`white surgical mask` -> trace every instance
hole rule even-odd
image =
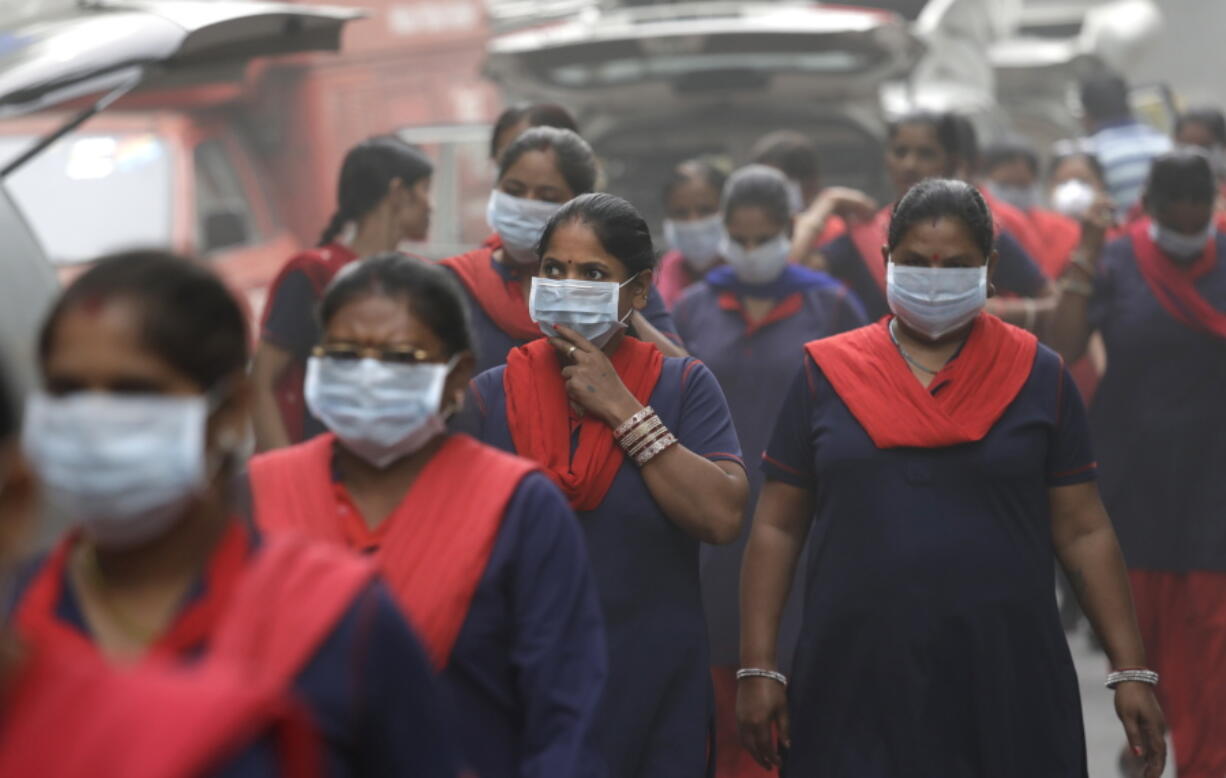
[[[1026,187],[988,182],[987,187],[992,194],[1002,201],[1022,211],[1028,211],[1038,206],[1041,198],[1040,191],[1037,186]]]
[[[69,515],[95,544],[104,548],[131,548],[152,540],[169,530],[207,486],[209,475],[205,454],[208,401],[204,396],[130,395],[99,392],[79,392],[59,397],[37,392],[27,400],[23,448],[41,478],[51,505]]]
[[[618,332],[627,327],[617,312],[621,288],[632,281],[634,277],[621,284],[613,282],[553,279],[532,277],[528,308],[532,319],[547,337],[557,337],[556,325],[563,325],[573,330],[598,347],[602,347]]]
[[[718,213],[707,217],[686,221],[665,219],[663,225],[664,236],[668,245],[680,253],[689,267],[700,274],[709,270],[719,258],[721,241],[724,235],[722,216]]]
[[[309,410],[353,453],[378,468],[385,468],[394,462],[417,451],[446,430],[441,406],[446,380],[458,360],[458,355],[447,363],[395,364],[371,358],[355,359],[338,359],[327,357],[311,357],[308,361],[304,393]]]
[[[747,252],[741,244],[725,235],[721,244],[721,254],[740,280],[747,284],[758,285],[768,283],[775,280],[781,275],[787,264],[791,248],[790,240],[787,235],[781,234]]]
[[[536,246],[550,218],[561,208],[562,204],[516,197],[494,189],[491,193],[487,208],[487,218],[489,225],[500,237],[506,253],[515,264],[530,265],[537,263]]]
[[[887,297],[890,309],[911,329],[935,340],[960,328],[975,318],[984,308],[987,298],[987,267],[957,268],[943,268],[900,266],[890,260],[887,270]]]
[[[1163,252],[1176,261],[1187,263],[1199,258],[1203,253],[1205,248],[1215,231],[1215,226],[1212,221],[1203,232],[1191,234],[1186,234],[1175,231],[1162,226],[1155,221],[1151,221],[1149,228],[1149,236]]]
[[[1086,216],[1094,202],[1096,196],[1095,191],[1091,185],[1079,179],[1070,179],[1057,186],[1051,193],[1051,208],[1062,215],[1079,221]]]

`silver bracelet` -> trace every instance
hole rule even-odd
[[[615,429],[613,434],[615,439],[619,439],[623,437],[638,424],[656,413],[650,406],[646,406],[640,411],[634,414]]]
[[[786,687],[788,684],[788,678],[783,674],[775,671],[757,668],[744,668],[738,670],[736,674],[737,680],[753,677],[761,677],[774,680]]]
[[[616,441],[628,454],[638,443],[664,427],[663,423],[658,416],[653,413],[653,415]]]
[[[1117,685],[1127,682],[1139,682],[1155,686],[1159,683],[1159,676],[1156,672],[1146,669],[1127,669],[1123,670],[1110,672],[1107,676],[1105,686],[1110,689],[1114,689]]]
[[[665,435],[657,440],[648,447],[635,455],[636,464],[641,468],[680,441],[669,431]]]

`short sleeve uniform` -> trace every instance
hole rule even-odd
[[[750,496],[746,509],[746,522],[736,543],[719,546],[703,545],[702,562],[703,591],[710,633],[713,665],[735,665],[739,660],[739,582],[741,562],[762,480],[759,463],[795,369],[798,346],[808,341],[850,330],[867,323],[858,303],[841,284],[831,283],[788,295],[760,322],[749,324],[738,298],[703,281],[687,289],[673,310],[674,319],[689,351],[713,372],[725,394],[749,470]],[[793,636],[799,620],[799,598],[792,598],[785,613],[785,633]],[[790,662],[792,640],[781,639],[781,652]]]
[[[1040,346],[1030,377],[994,427],[978,442],[942,448],[878,449],[808,355],[787,396],[763,463],[767,478],[814,491],[815,501],[803,623],[789,690],[792,745],[783,775],[841,778],[897,778],[938,775],[948,778],[1085,778],[1086,766],[1078,684],[1054,599],[1049,488],[1093,480],[1096,471],[1082,402],[1057,355]]]
[[[600,507],[578,514],[594,570],[608,637],[609,675],[607,690],[594,730],[594,745],[610,775],[643,778],[700,778],[706,775],[710,706],[707,640],[699,581],[699,543],[666,517],[649,492],[637,467],[625,460]],[[723,395],[712,373],[694,359],[667,358],[649,403],[686,448],[713,461],[740,461],[740,449]],[[507,420],[502,368],[498,367],[477,377],[469,389],[470,428],[481,441],[515,453]]]
[[[1091,323],[1102,335],[1107,351],[1107,367],[1091,408],[1092,428],[1100,455],[1102,496],[1114,523],[1130,568],[1178,572],[1195,570],[1226,572],[1226,477],[1226,340],[1193,330],[1172,317],[1155,298],[1138,269],[1130,237],[1111,243],[1105,251],[1090,308]],[[1198,293],[1216,309],[1226,312],[1226,234],[1217,233],[1218,263],[1195,283]]]
[[[325,775],[330,778],[418,776],[436,778],[452,778],[457,772],[456,749],[449,726],[450,716],[423,648],[411,631],[389,592],[378,582],[359,595],[293,681],[293,691],[307,708],[323,742]],[[57,618],[86,634],[90,630],[65,572],[56,609]],[[184,615],[207,594],[207,579],[199,580],[184,603]],[[264,761],[257,749],[235,765],[249,770]],[[18,585],[27,584],[42,565],[29,566]],[[200,644],[183,658],[191,659],[207,651],[207,644]]]

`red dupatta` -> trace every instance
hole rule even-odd
[[[445,259],[440,262],[454,272],[476,301],[498,328],[515,340],[525,341],[540,338],[542,334],[536,322],[532,321],[520,282],[516,279],[505,280],[493,266],[493,252],[501,247],[501,240],[495,235],[485,241],[482,247],[462,255]]]
[[[1139,271],[1150,290],[1161,305],[1173,318],[1191,329],[1220,338],[1226,338],[1226,313],[1212,306],[1196,289],[1195,282],[1214,268],[1217,262],[1217,236],[1210,239],[1201,257],[1185,267],[1179,265],[1167,257],[1149,236],[1149,219],[1141,219],[1130,226],[1129,232]]]
[[[0,775],[69,778],[195,778],[212,772],[266,735],[276,735],[282,774],[307,777],[323,775],[322,753],[312,725],[284,699],[249,686],[226,665],[209,661],[188,668],[163,666],[117,669],[100,660],[61,647],[27,643],[22,661],[5,691],[3,702],[4,727],[0,729]]]
[[[445,667],[495,543],[507,505],[520,482],[537,467],[526,460],[493,449],[463,435],[452,435],[427,463],[395,511],[378,527],[376,563],[424,642],[436,667]],[[249,466],[257,524],[267,531],[297,530],[315,538],[350,547],[357,545],[346,528],[344,510],[352,508],[339,498],[330,473],[335,435],[325,434],[299,445],[254,457]]]
[[[882,255],[882,248],[888,242],[888,233],[892,212],[892,206],[886,206],[877,212],[871,220],[851,224],[847,229],[850,237],[867,269],[883,294],[886,292],[886,270],[885,261]]]
[[[612,429],[600,419],[586,414],[578,423],[578,444],[572,455],[572,430],[569,411],[570,405],[557,352],[548,340],[539,340],[510,351],[504,374],[508,426],[517,452],[543,465],[547,474],[557,483],[577,511],[591,511],[601,504],[623,462],[624,455],[613,439]],[[621,343],[610,359],[620,379],[640,403],[647,404],[658,382],[663,366],[663,356],[655,346],[624,335]]]
[[[976,320],[960,353],[936,375],[928,390],[919,383],[894,345],[888,331],[889,316],[872,325],[807,344],[805,348],[878,449],[908,447],[937,448],[982,440],[1017,396],[1032,371],[1038,344],[1035,336],[983,312]]]
[[[302,272],[310,282],[317,299],[321,298],[325,289],[339,271],[359,257],[345,245],[333,243],[305,251],[293,257],[282,267],[270,287],[270,296],[262,314],[261,325],[266,321],[272,309],[271,301],[286,276],[294,272]],[[286,432],[292,441],[302,440],[304,433],[303,425],[305,404],[303,394],[303,386],[305,378],[305,362],[294,360],[276,380],[274,393]]]

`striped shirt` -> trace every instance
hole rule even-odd
[[[1171,150],[1174,145],[1169,137],[1146,125],[1130,119],[1107,125],[1092,135],[1089,140],[1093,151],[1103,167],[1107,188],[1121,212],[1130,208],[1140,200],[1151,162],[1154,158]]]

